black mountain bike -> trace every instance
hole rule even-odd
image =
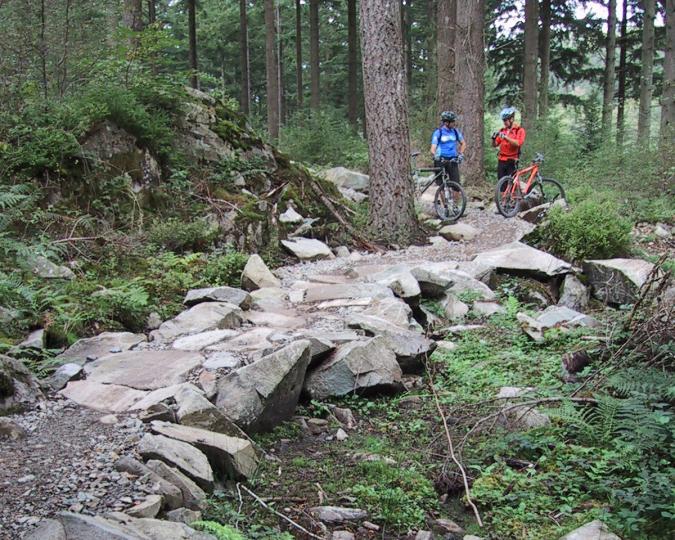
[[[411,155],[411,163],[413,180],[415,186],[420,186],[417,192],[419,197],[433,184],[438,185],[434,198],[434,208],[438,218],[444,221],[457,221],[463,214],[465,210],[467,199],[462,187],[459,183],[450,180],[449,176],[444,167],[438,168],[417,168],[416,163],[416,158],[421,152],[416,152]],[[434,173],[430,180],[423,182],[420,178],[420,173]],[[449,161],[459,164],[458,158],[443,158],[442,161]]]

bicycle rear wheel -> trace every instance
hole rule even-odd
[[[497,184],[495,190],[495,201],[498,211],[505,217],[510,218],[515,216],[519,212],[522,199],[522,194],[519,185],[515,185],[515,190],[513,189],[514,179],[510,176],[505,176],[500,179]]]
[[[463,214],[466,207],[466,196],[460,184],[452,181],[446,181],[443,185],[439,186],[435,194],[434,201],[434,208],[439,219],[446,221],[457,221]]]
[[[549,178],[541,178],[541,187],[543,203],[554,203],[559,200],[566,201],[564,189],[560,183],[557,180]]]

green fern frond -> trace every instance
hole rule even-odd
[[[191,524],[192,527],[201,531],[207,532],[213,535],[219,540],[246,540],[248,539],[236,529],[228,525],[224,525],[213,521],[196,521]]]

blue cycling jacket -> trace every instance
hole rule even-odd
[[[435,130],[432,136],[431,145],[437,145],[435,159],[442,158],[453,158],[458,156],[458,143],[464,140],[463,136],[457,128],[448,128],[444,126]]]

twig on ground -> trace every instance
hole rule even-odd
[[[286,521],[294,527],[303,532],[309,536],[318,540],[325,540],[325,539],[309,531],[301,525],[294,521],[290,518],[271,507],[262,499],[247,487],[237,482],[237,486],[244,490],[247,493],[263,507]]]

